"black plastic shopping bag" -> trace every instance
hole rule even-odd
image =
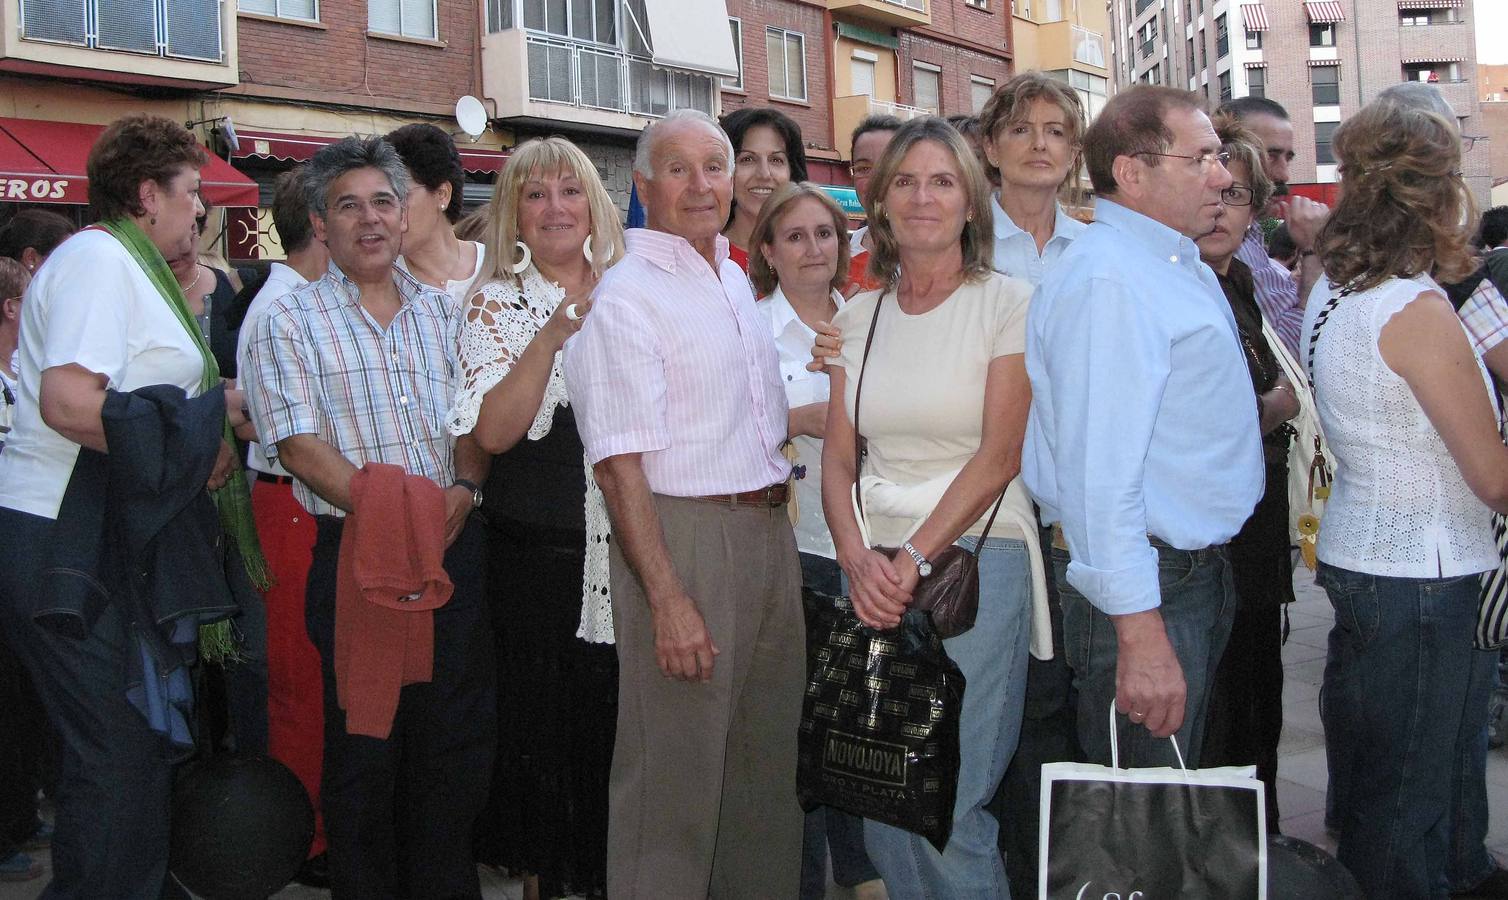
[[[1264,786],[1255,776],[1255,767],[1119,769],[1112,705],[1112,767],[1072,763],[1053,763],[1042,766],[1039,900],[1118,900],[1191,897],[1227,900],[1265,900],[1267,856]]]
[[[798,799],[806,811],[824,805],[920,834],[943,852],[951,832],[959,766],[959,719],[965,683],[958,666],[947,655],[927,613],[909,610],[895,630],[875,631],[860,623],[848,600],[809,592],[806,596],[808,615],[808,680],[798,741]]]

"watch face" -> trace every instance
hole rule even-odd
[[[928,577],[932,572],[932,567],[930,563],[923,563],[918,568],[918,572],[921,577]]]

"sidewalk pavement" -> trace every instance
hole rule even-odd
[[[1327,771],[1323,731],[1318,712],[1318,698],[1326,654],[1327,634],[1333,622],[1333,612],[1323,590],[1316,586],[1310,573],[1301,567],[1295,574],[1296,601],[1290,608],[1291,633],[1283,651],[1285,676],[1284,695],[1284,726],[1279,755],[1279,802],[1281,831],[1334,852],[1334,841],[1325,831],[1323,822]],[[1487,846],[1501,859],[1508,859],[1508,752],[1490,750],[1487,768],[1488,791],[1492,817]],[[483,896],[489,900],[521,900],[522,884],[484,867],[480,869]],[[0,900],[33,900],[40,895],[48,877],[22,884],[0,884]],[[293,885],[274,896],[278,900],[325,900],[329,892]],[[832,886],[829,898],[847,900],[849,892]],[[46,852],[34,855],[45,865],[49,862]]]

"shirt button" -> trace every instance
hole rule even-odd
[[[1179,262],[1179,257],[1175,255],[1170,256],[1170,262],[1175,263]]]
[[[792,381],[794,380],[794,376],[792,375],[786,375],[787,381]]]
[[[407,396],[400,396],[398,399],[401,404],[407,404],[408,400]]]

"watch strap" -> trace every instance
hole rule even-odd
[[[456,478],[453,483],[453,486],[460,486],[475,494],[480,493],[482,490],[480,486],[469,480],[461,478]]]

